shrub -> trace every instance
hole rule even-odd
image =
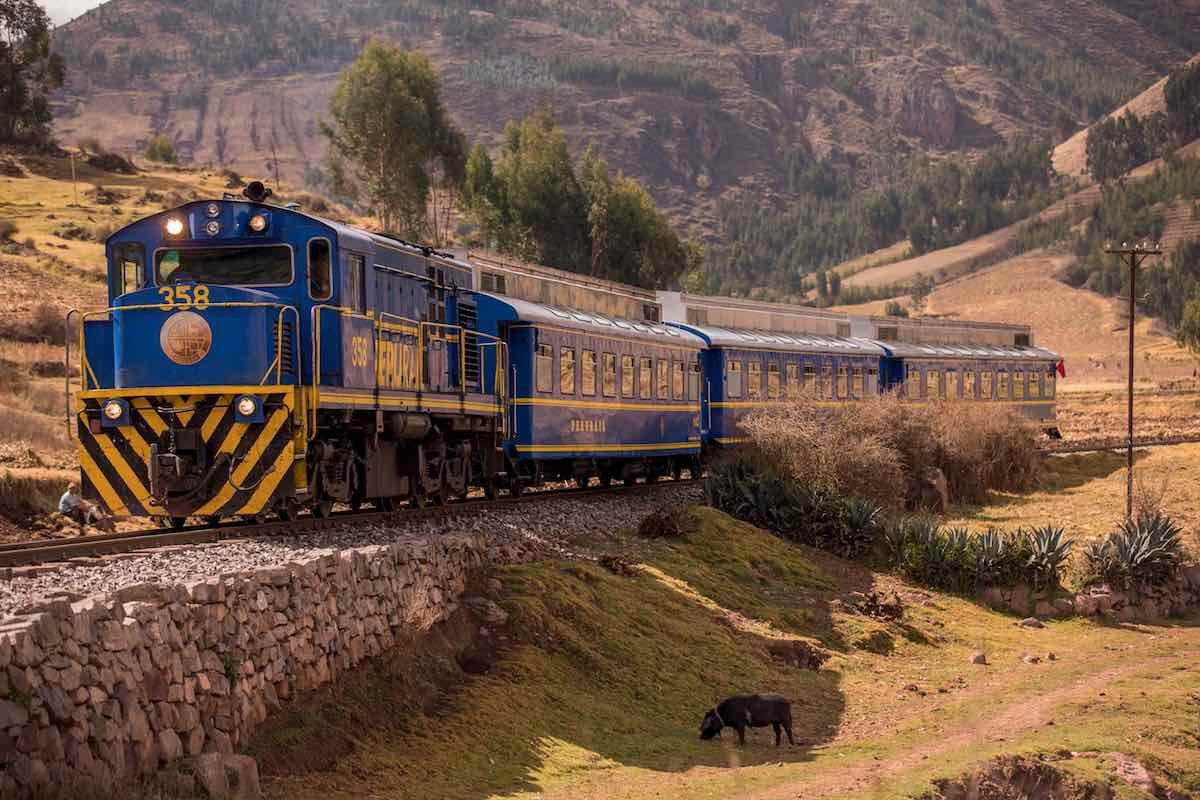
[[[886,316],[904,318],[910,317],[907,309],[897,301],[888,301],[885,306],[885,312]]]
[[[754,412],[742,425],[757,451],[773,470],[805,485],[822,487],[846,496],[863,497],[893,511],[919,506],[933,471],[942,470],[952,502],[976,502],[984,500],[988,490],[1018,491],[1035,483],[1040,463],[1034,429],[1014,411],[972,402],[915,404],[890,396],[828,408],[806,398]]]
[[[0,218],[0,241],[11,241],[18,232],[17,224],[12,220],[4,218]]]
[[[825,487],[803,485],[775,471],[751,451],[743,450],[711,465],[706,480],[706,491],[711,505],[733,516],[770,530],[786,539],[832,552],[846,558],[860,557],[874,546],[882,526],[882,509],[868,500],[845,497]]]
[[[1171,577],[1183,560],[1182,529],[1171,517],[1155,512],[1140,515],[1134,519],[1122,522],[1118,529],[1101,540],[1091,543],[1083,553],[1083,580],[1084,584],[1107,583],[1129,588],[1136,585],[1159,583]]]
[[[1073,542],[1065,539],[1061,528],[1049,527],[1032,531],[1021,530],[1011,533],[993,529],[981,534],[972,534],[964,528],[943,529],[931,520],[910,517],[885,530],[882,539],[891,566],[910,580],[935,589],[954,592],[971,593],[985,586],[1004,586],[1026,583],[1038,587],[1054,587],[1059,585]]]
[[[145,146],[144,154],[147,159],[158,162],[172,164],[177,163],[177,155],[170,139],[164,134],[158,134],[150,139]]]

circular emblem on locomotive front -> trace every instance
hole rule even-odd
[[[164,354],[175,363],[186,366],[195,364],[202,360],[210,351],[212,340],[212,331],[207,321],[197,313],[189,311],[181,311],[170,316],[163,325],[160,334],[160,344]]]

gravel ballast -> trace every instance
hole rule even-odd
[[[305,534],[189,546],[130,556],[100,566],[64,567],[46,574],[0,581],[0,620],[46,599],[78,599],[144,583],[182,583],[298,562],[337,549],[420,540],[426,537],[460,533],[483,533],[487,538],[490,558],[497,563],[516,563],[549,558],[592,559],[588,543],[610,540],[617,531],[635,529],[645,516],[662,508],[699,503],[704,494],[700,485],[663,485],[629,494],[582,498],[551,498],[507,508],[465,514],[461,517],[404,522],[361,524]]]

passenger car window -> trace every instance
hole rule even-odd
[[[672,395],[674,399],[679,400],[686,399],[685,395],[684,364],[680,361],[672,361]]]
[[[701,372],[699,363],[692,362],[689,369],[688,384],[688,400],[695,400],[700,398],[700,390]]]
[[[657,362],[657,395],[658,399],[669,399],[669,362],[665,359],[659,359]]]
[[[845,365],[839,365],[837,372],[837,398],[849,398],[849,368]]]
[[[937,370],[929,368],[926,372],[926,395],[927,399],[934,400],[941,398],[941,373]]]
[[[1008,371],[999,371],[997,374],[997,395],[999,399],[1004,400],[1010,399],[1009,376]]]
[[[631,355],[623,355],[621,361],[621,375],[622,397],[626,398],[630,398],[634,397],[636,381],[636,375],[635,358]]]
[[[536,363],[536,387],[538,392],[548,393],[553,391],[553,345],[541,344],[537,346]]]
[[[1012,375],[1013,399],[1023,400],[1025,397],[1025,373],[1022,371],[1014,371]]]
[[[748,362],[748,397],[752,399],[760,398],[762,391],[762,384],[761,363],[757,361]]]
[[[799,397],[801,392],[799,365],[795,364],[787,364],[785,368],[786,386],[785,391],[788,398],[794,399]]]
[[[805,364],[803,371],[803,382],[801,387],[802,391],[806,391],[808,396],[815,396],[816,388],[817,376],[816,366],[811,364]]]
[[[607,397],[615,397],[617,391],[616,358],[615,354],[606,352],[603,355],[603,394]]]
[[[639,397],[645,399],[651,399],[653,395],[653,359],[648,357],[642,357],[639,361]]]
[[[1045,396],[1049,398],[1055,398],[1056,394],[1057,370],[1054,366],[1050,370],[1047,374],[1046,383],[1046,391]]]
[[[574,348],[560,347],[559,373],[560,377],[560,392],[563,394],[575,394],[576,354]]]
[[[769,363],[767,367],[767,395],[768,399],[778,399],[780,395],[780,376],[779,365],[775,363]]]
[[[975,371],[965,371],[963,374],[963,395],[965,399],[972,400],[977,399],[976,386],[977,383]]]
[[[1033,370],[1028,373],[1029,386],[1028,393],[1030,399],[1037,399],[1042,397],[1041,374],[1038,370]]]
[[[907,376],[904,389],[905,396],[914,399],[920,399],[923,395],[923,388],[921,371],[919,367],[909,366],[907,372]]]
[[[332,266],[330,242],[322,237],[310,240],[308,249],[309,292],[311,298],[315,300],[329,300],[332,296]]]
[[[596,393],[596,355],[594,351],[590,350],[583,350],[581,362],[581,388],[582,394],[593,397]]]
[[[726,394],[728,398],[742,398],[742,366],[741,362],[729,362],[726,366]]]
[[[821,396],[828,401],[834,399],[833,367],[831,363],[822,365]]]
[[[865,395],[865,384],[864,369],[861,367],[854,367],[852,375],[853,379],[851,388],[852,396],[857,399],[862,399]]]
[[[980,389],[981,399],[986,400],[990,400],[994,398],[994,380],[992,371],[988,370],[980,373]]]

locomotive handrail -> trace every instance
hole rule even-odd
[[[299,310],[294,306],[282,306],[276,322],[276,337],[275,360],[267,369],[258,385],[265,385],[266,381],[272,370],[276,372],[275,385],[280,385],[282,378],[282,367],[284,316],[289,310],[295,315],[295,329],[293,333],[294,342],[298,350],[300,330]],[[302,376],[297,372],[297,383],[301,383]]]
[[[114,306],[80,313],[78,309],[71,309],[67,314],[68,326],[70,317],[76,313],[80,314],[79,338],[80,354],[81,391],[89,391],[103,388],[87,360],[85,341],[85,324],[90,318],[122,312],[154,309],[166,312],[174,309],[215,308],[266,308],[279,310],[277,322],[280,327],[280,338],[276,340],[281,342],[281,330],[283,314],[289,309],[296,314],[298,327],[298,311],[294,306],[278,303],[235,301],[206,302],[202,307],[189,303],[160,303]],[[277,372],[276,385],[281,385],[282,372]],[[265,375],[260,384],[265,385]],[[88,379],[89,374],[91,378],[91,386]]]

